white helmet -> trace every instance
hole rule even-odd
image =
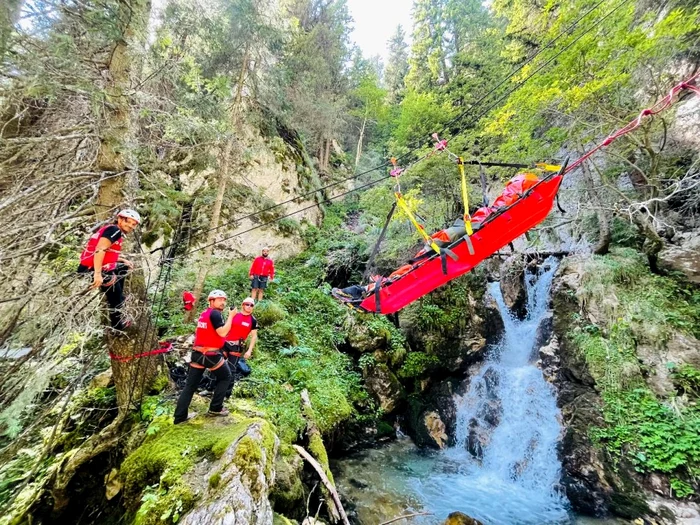
[[[132,209],[125,209],[120,211],[116,216],[121,217],[133,219],[138,223],[140,223],[141,219],[140,214],[136,211]]]
[[[227,294],[223,291],[218,289],[211,291],[208,296],[208,300],[210,300],[220,298],[227,298]]]

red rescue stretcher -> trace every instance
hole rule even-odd
[[[373,292],[355,307],[363,311],[384,314],[392,314],[442,285],[470,271],[486,258],[499,250],[544,220],[552,208],[563,177],[561,173],[538,182],[511,204],[496,210],[485,218],[480,228],[467,238],[463,237],[449,246],[450,257],[435,255],[396,280],[376,284]]]

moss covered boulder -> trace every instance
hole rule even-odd
[[[157,421],[158,431],[128,457],[122,465],[120,473],[123,480],[125,502],[135,514],[133,523],[148,525],[157,523],[210,524],[266,524],[272,522],[272,510],[267,496],[275,477],[274,461],[279,442],[270,424],[263,419],[232,417],[223,419],[198,418],[188,423],[172,426],[166,421]]]

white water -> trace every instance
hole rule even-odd
[[[569,511],[568,501],[558,490],[560,466],[556,451],[561,429],[554,391],[535,364],[537,358],[534,346],[538,326],[547,313],[548,296],[556,265],[553,259],[545,262],[537,274],[529,274],[526,279],[528,298],[527,318],[521,321],[514,318],[505,306],[498,283],[493,283],[489,290],[498,304],[505,326],[503,340],[489,354],[478,373],[471,377],[466,393],[456,398],[458,411],[455,447],[439,452],[418,451],[407,439],[381,449],[366,451],[356,457],[342,460],[337,478],[342,489],[356,504],[362,523],[375,523],[409,512],[431,512],[433,517],[413,518],[412,523],[430,524],[439,523],[452,511],[461,511],[489,525],[545,525],[577,523],[577,519]],[[482,426],[492,424],[480,458],[475,458],[466,448],[471,420]],[[489,417],[488,407],[496,407],[497,418]]]
[[[489,291],[497,302],[505,327],[502,342],[490,352],[479,373],[471,378],[468,391],[456,400],[458,411],[457,417],[456,446],[444,452],[445,458],[459,465],[460,476],[439,476],[429,491],[432,495],[449,494],[450,503],[471,516],[493,524],[527,524],[560,523],[569,521],[567,500],[557,491],[560,474],[560,465],[556,449],[561,430],[554,390],[536,366],[535,340],[538,326],[547,312],[548,296],[556,265],[554,260],[548,260],[536,274],[527,274],[526,281],[528,296],[527,317],[521,321],[513,317],[504,303],[499,283],[491,283]],[[484,433],[487,437],[480,460],[476,459],[466,450],[470,422],[487,429]]]

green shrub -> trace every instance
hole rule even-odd
[[[254,315],[257,320],[260,327],[263,328],[271,326],[287,317],[288,313],[282,305],[273,301],[266,300],[257,304],[254,311]]]
[[[402,378],[412,378],[421,376],[428,372],[432,368],[439,364],[439,360],[436,356],[427,354],[423,352],[411,352],[406,355],[404,363],[398,371],[397,375]]]

